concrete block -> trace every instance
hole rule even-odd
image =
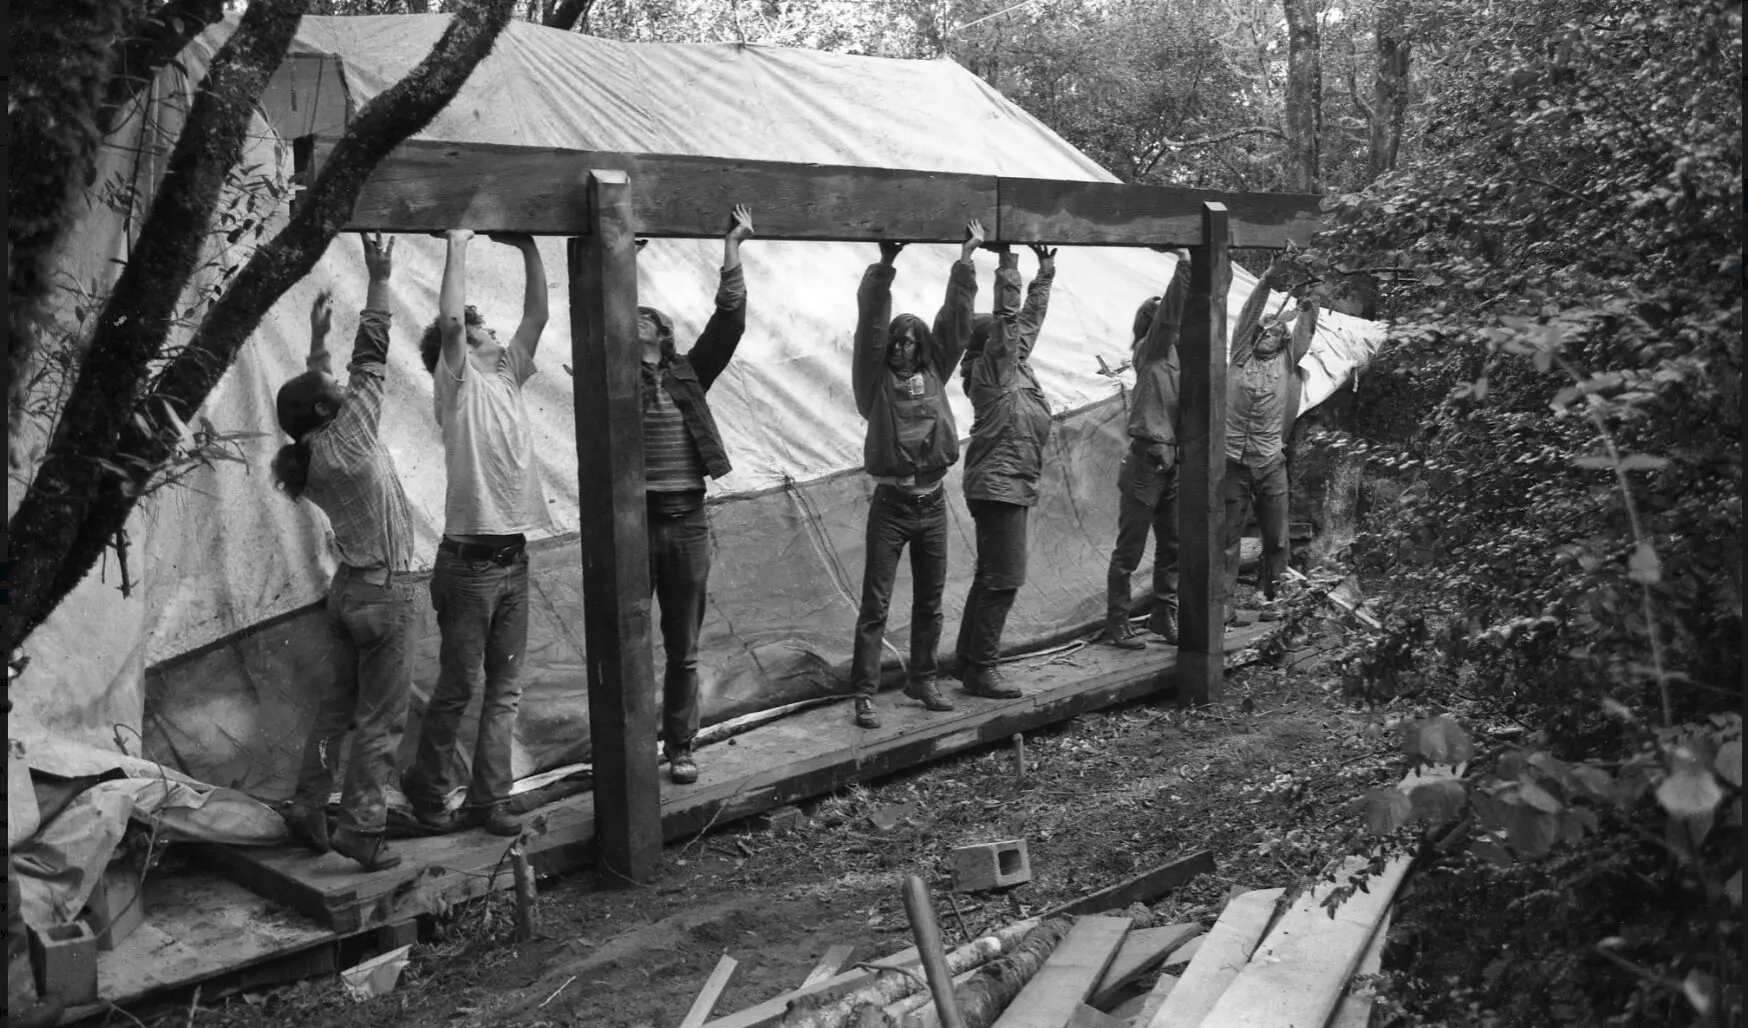
[[[1026,842],[1023,838],[957,847],[952,852],[953,889],[965,893],[1015,885],[1032,880],[1032,876]]]
[[[110,862],[87,902],[86,918],[97,940],[98,950],[111,951],[127,938],[144,922],[145,916],[142,875],[132,859],[124,858]]]
[[[58,1000],[68,1007],[96,1002],[97,996],[97,948],[95,936],[82,920],[42,930],[31,928],[32,959],[36,970],[39,995]]]

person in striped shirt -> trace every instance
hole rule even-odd
[[[292,836],[318,852],[338,851],[373,871],[393,867],[402,859],[385,844],[386,812],[385,789],[404,728],[411,685],[411,660],[418,617],[411,578],[413,535],[408,503],[392,458],[380,439],[390,315],[386,307],[394,241],[384,246],[380,237],[362,237],[369,284],[344,388],[334,378],[324,340],[332,324],[329,292],[318,294],[311,311],[312,342],[306,372],[283,385],[275,398],[278,423],[294,441],[283,447],[271,465],[275,482],[292,500],[307,500],[328,515],[338,563],[326,604],[332,666],[305,747],[293,801],[285,817]],[[341,745],[349,728],[352,734],[336,830],[330,833],[325,811],[340,760]]]

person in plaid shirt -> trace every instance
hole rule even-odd
[[[294,441],[281,449],[272,466],[275,483],[294,500],[307,500],[327,513],[338,562],[327,603],[332,666],[306,745],[293,803],[285,816],[291,835],[318,852],[338,851],[373,871],[394,867],[402,859],[385,845],[386,810],[385,789],[404,728],[411,686],[411,657],[418,617],[410,570],[413,544],[409,506],[392,459],[379,438],[390,316],[386,307],[394,241],[384,247],[380,237],[362,237],[369,284],[344,388],[335,380],[324,341],[332,323],[329,292],[318,294],[311,311],[312,342],[306,372],[280,387],[276,405],[279,425]],[[338,768],[341,743],[349,728],[353,733],[336,830],[330,833],[325,809]]]

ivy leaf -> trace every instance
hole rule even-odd
[[[1413,786],[1408,793],[1412,816],[1425,819],[1436,824],[1446,822],[1456,817],[1467,804],[1467,790],[1461,781],[1456,779],[1439,779]]]
[[[1725,884],[1725,891],[1734,907],[1740,908],[1742,904],[1742,872],[1739,868]]]
[[[1711,1012],[1716,1003],[1716,983],[1710,976],[1696,969],[1689,972],[1682,984],[1683,994],[1698,1013],[1704,1015]]]
[[[1562,805],[1558,799],[1537,784],[1525,782],[1519,785],[1516,794],[1517,800],[1545,813],[1553,814],[1561,811]]]
[[[1388,835],[1406,823],[1412,812],[1412,806],[1409,797],[1396,788],[1378,788],[1370,791],[1365,797],[1365,815],[1367,830],[1373,835]]]
[[[1738,788],[1742,787],[1742,744],[1740,740],[1733,740],[1721,746],[1714,761],[1714,766],[1719,777]]]
[[[1410,725],[1404,740],[1405,749],[1410,759],[1420,763],[1440,765],[1454,765],[1466,762],[1473,757],[1473,744],[1465,730],[1448,716],[1441,715]]]
[[[1679,817],[1690,818],[1710,815],[1725,796],[1711,772],[1687,770],[1669,776],[1656,788],[1656,797],[1665,810]]]
[[[1513,851],[1524,858],[1533,860],[1545,855],[1555,842],[1560,821],[1556,816],[1521,803],[1506,803],[1504,807],[1504,825],[1509,843]]]
[[[1500,867],[1510,866],[1513,862],[1512,857],[1505,849],[1489,839],[1478,839],[1471,842],[1469,848],[1471,852],[1493,864]]]
[[[1660,563],[1654,547],[1647,543],[1641,542],[1636,545],[1628,563],[1628,576],[1633,580],[1646,585],[1656,584],[1660,579]]]

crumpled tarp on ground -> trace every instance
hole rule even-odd
[[[15,720],[64,737],[112,748],[118,726],[144,733],[146,753],[200,780],[269,798],[286,796],[327,658],[320,604],[333,568],[322,515],[273,491],[266,466],[282,441],[273,419],[274,390],[304,368],[308,308],[317,290],[332,289],[338,314],[330,345],[343,365],[367,283],[356,238],[344,237],[270,313],[203,410],[217,428],[264,433],[242,444],[249,464],[222,463],[145,502],[130,527],[133,598],[121,598],[113,555],[30,640],[31,672],[14,691]],[[451,105],[422,134],[426,138],[1103,181],[1116,179],[960,66],[743,46],[621,44],[514,22]],[[871,485],[860,469],[863,426],[854,409],[849,375],[855,287],[877,248],[863,244],[754,241],[743,250],[750,296],[747,338],[710,398],[736,470],[709,490],[717,556],[702,648],[706,722],[843,689],[861,578],[863,521]],[[1009,621],[1008,643],[1031,645],[1086,625],[1101,611],[1131,373],[1107,378],[1097,368],[1126,361],[1132,311],[1167,282],[1172,258],[1138,249],[1066,247],[1034,366],[1058,421],[1031,535],[1031,575]],[[518,775],[586,757],[589,739],[581,622],[575,433],[569,376],[569,301],[562,239],[541,240],[552,288],[551,316],[528,392],[553,530],[532,543],[532,628],[515,762]],[[290,148],[268,122],[302,133],[340,108],[322,53],[337,55],[353,98],[362,105],[416,65],[440,34],[448,16],[305,17],[294,47],[301,55],[275,84],[245,160],[281,177],[290,172]],[[444,478],[428,376],[417,357],[416,336],[435,311],[442,243],[427,237],[399,239],[390,304],[395,320],[383,431],[413,504],[419,570],[428,572],[441,530]],[[656,240],[639,257],[639,301],[669,311],[683,342],[697,335],[712,306],[721,242]],[[136,117],[104,151],[99,177],[151,184],[164,162],[140,149],[161,127],[173,132],[191,80],[167,70],[154,94],[151,132]],[[518,320],[523,275],[515,252],[480,240],[470,260],[469,299],[504,330]],[[1307,359],[1307,402],[1320,400],[1379,336],[1377,325],[1329,314]],[[69,240],[64,265],[76,281],[105,281],[125,248],[122,221],[96,203]],[[893,308],[933,317],[956,247],[912,245],[900,259]],[[948,483],[953,519],[946,633],[951,640],[971,571],[972,537],[955,470]],[[436,679],[436,632],[428,610],[415,671],[418,707]],[[908,645],[908,569],[897,582],[888,639],[895,657]],[[194,82],[234,22],[211,30],[182,56]],[[1255,279],[1235,267],[1229,303],[1233,320]],[[994,259],[979,257],[980,309],[989,309]],[[952,388],[962,433],[971,425],[969,403]],[[62,303],[63,323],[73,324],[71,294]]]

